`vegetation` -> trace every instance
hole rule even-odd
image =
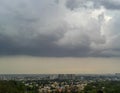
[[[86,86],[82,92],[78,92],[81,93],[120,93],[120,81],[102,81],[100,82],[94,82],[90,83]],[[38,93],[38,87],[34,87],[36,86],[33,84],[34,86],[26,86],[25,83],[30,83],[30,81],[23,83],[19,81],[0,81],[0,93]],[[38,84],[42,85],[41,84],[41,83],[44,84],[49,83],[46,81],[45,83],[44,81]],[[78,93],[77,91],[76,93]]]
[[[103,82],[98,82],[90,83],[86,86],[83,92],[84,93],[120,93],[120,81],[103,81],[105,82],[101,81]]]
[[[0,93],[38,93],[36,88],[31,88],[26,86],[22,83],[17,81],[0,81]]]

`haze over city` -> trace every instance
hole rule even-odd
[[[120,30],[120,0],[0,0],[0,74],[55,74],[59,73],[86,74],[95,74],[93,73],[99,74],[120,73]]]

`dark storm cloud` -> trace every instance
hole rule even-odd
[[[94,0],[95,3],[94,4],[96,7],[97,5],[100,6],[98,7],[103,6],[107,9],[115,10],[119,10],[120,8],[120,1],[118,0],[99,0],[98,2]]]
[[[106,9],[115,10],[119,10],[120,8],[120,1],[118,0],[67,0],[66,5],[66,6],[72,10],[76,8],[82,7],[85,8],[89,8],[91,7],[88,7],[87,3],[91,3],[89,2],[93,3],[93,7],[92,8],[94,7],[95,8],[100,8],[102,6],[106,8]]]
[[[35,0],[37,1],[29,0],[22,0],[18,1],[14,0],[10,1],[11,0],[0,0],[0,54],[1,56],[6,55],[28,55],[50,57],[79,57],[100,56],[104,57],[111,56],[120,56],[120,53],[117,52],[120,50],[120,44],[115,42],[119,42],[119,22],[116,20],[119,20],[119,12],[115,12],[116,16],[117,17],[111,16],[114,13],[109,10],[109,14],[108,16],[107,12],[108,11],[100,7],[103,6],[108,9],[115,9],[119,9],[119,3],[116,3],[110,0],[111,1],[105,1],[99,0],[99,2],[98,2],[94,0],[85,0],[87,1],[79,0]],[[75,8],[79,8],[76,11]]]
[[[2,56],[7,55],[26,55],[39,56],[43,57],[41,56],[52,57],[57,57],[72,56],[70,57],[77,56],[87,56],[87,54],[89,50],[89,48],[87,47],[83,47],[76,49],[70,49],[64,48],[57,46],[53,43],[51,43],[55,40],[57,40],[51,36],[52,37],[39,36],[34,39],[32,39],[26,40],[24,39],[26,38],[22,39],[26,41],[19,40],[21,41],[19,42],[15,42],[14,39],[16,38],[12,38],[5,36],[1,35],[0,38],[0,54],[1,56],[4,55]]]

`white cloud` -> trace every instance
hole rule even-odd
[[[102,44],[105,43],[105,39],[101,32],[102,25],[103,25],[105,21],[103,20],[105,20],[104,15],[106,14],[104,14],[105,12],[100,9],[96,10],[95,8],[95,10],[91,9],[79,9],[76,11],[70,11],[66,16],[64,19],[66,21],[67,25],[67,29],[65,33],[63,38],[61,38],[58,42],[57,41],[58,45],[62,45],[64,46],[68,45],[67,48],[71,47],[72,46],[76,46],[78,47],[82,45],[90,46],[90,44],[94,43],[100,45],[98,44]],[[99,17],[103,14],[103,16],[102,21]]]

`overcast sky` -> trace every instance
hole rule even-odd
[[[93,59],[102,58],[100,60],[104,62],[104,60],[102,59],[112,58],[118,62],[119,57],[120,57],[120,26],[120,0],[0,0],[0,62],[4,62],[4,66],[2,63],[0,65],[4,67],[5,70],[6,64],[5,66],[7,57],[12,56],[18,56],[24,56],[27,58],[29,58],[25,56],[40,57],[40,58],[45,57],[53,58],[57,57],[62,59],[66,57],[79,58],[85,58],[92,57],[93,62],[95,60]],[[112,65],[116,63],[112,60],[111,66]],[[113,57],[117,57],[118,59],[114,59]],[[86,66],[87,64],[89,62],[86,62]],[[115,64],[114,67],[112,68],[115,68]],[[6,70],[9,71],[11,70]]]
[[[48,56],[55,57],[90,57],[119,57],[120,55],[120,30],[119,32],[120,26],[120,1],[118,0],[63,0],[0,0],[0,55],[28,55],[44,57],[50,57]]]

